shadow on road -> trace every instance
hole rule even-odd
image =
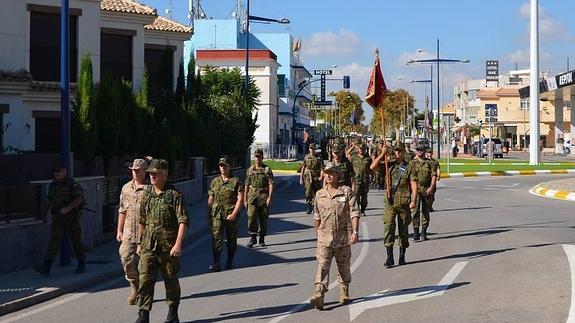
[[[203,319],[196,320],[192,321],[188,321],[189,323],[194,322],[216,322],[232,320],[237,319],[244,319],[253,318],[250,320],[254,321],[256,317],[262,319],[270,319],[274,317],[282,315],[290,311],[295,307],[301,304],[286,304],[288,305],[283,305],[268,307],[259,308],[226,313],[221,313],[219,317]],[[311,308],[311,306],[306,306],[302,308],[297,312],[302,312],[307,310]]]
[[[429,234],[433,236],[434,236],[433,240],[440,240],[456,238],[467,237],[472,237],[474,236],[481,237],[508,232],[513,230],[511,229],[493,229],[491,230],[483,230],[472,232],[462,233],[444,236],[439,237],[435,237],[436,234]]]
[[[468,207],[460,208],[442,209],[435,209],[433,213],[447,212],[460,211],[476,210],[489,209],[494,207],[488,206],[479,206],[477,207]]]
[[[298,285],[298,283],[286,283],[279,285],[268,285],[250,286],[235,288],[211,291],[202,293],[193,294],[186,296],[181,297],[182,300],[187,299],[194,299],[201,298],[214,297],[226,295],[232,295],[248,293],[281,288],[290,287]],[[153,302],[160,302],[165,301],[165,299],[157,299]]]

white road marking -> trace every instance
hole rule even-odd
[[[413,293],[400,295],[394,295],[386,296],[387,290],[368,296],[365,301],[360,301],[349,304],[350,321],[353,321],[366,310],[402,303],[440,296],[444,294],[447,289],[451,286],[468,262],[457,262],[433,289],[425,288]]]
[[[489,187],[508,188],[512,188],[517,186],[521,183],[513,183],[515,184],[507,185],[491,184],[486,185]]]
[[[369,242],[366,241],[370,239],[368,227],[366,222],[362,220],[362,231],[364,234],[361,251],[358,257],[354,262],[351,267],[352,274],[361,264],[365,259],[367,255],[369,247]],[[290,315],[298,312],[309,305],[309,298],[300,304],[294,307],[283,314],[272,319],[269,323],[276,323],[281,321],[286,318]],[[339,283],[335,279],[328,287],[328,291],[336,287]]]
[[[99,290],[104,290],[121,282],[125,280],[123,276],[117,278],[89,289],[87,292],[77,293],[67,296],[59,300],[49,304],[40,307],[31,311],[23,313],[5,320],[0,320],[0,323],[8,323],[23,319],[28,317],[73,301]],[[184,248],[183,252],[187,252],[194,248],[204,241],[210,238],[210,236],[203,236],[203,237],[191,244]],[[24,311],[24,309],[20,311]]]
[[[566,323],[575,323],[575,245],[563,245],[563,248],[567,256],[568,261],[570,266],[571,280],[571,298],[569,314]]]
[[[444,198],[444,200],[452,202],[459,202],[459,201],[452,199],[448,198]]]

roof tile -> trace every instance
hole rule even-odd
[[[129,13],[149,15],[157,15],[157,10],[149,6],[142,4],[132,0],[101,0],[101,10],[110,11]]]
[[[164,31],[175,32],[188,33],[192,34],[192,28],[188,27],[184,25],[169,19],[159,16],[158,16],[152,24],[145,26],[145,29],[150,30]]]

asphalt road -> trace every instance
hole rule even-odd
[[[361,242],[353,247],[351,296],[354,302],[346,307],[337,303],[337,284],[333,283],[326,297],[326,310],[319,312],[305,303],[312,293],[316,267],[315,256],[315,236],[312,217],[304,213],[303,191],[297,184],[297,177],[274,197],[267,248],[248,249],[244,247],[248,240],[244,213],[241,226],[242,236],[234,270],[210,273],[206,270],[211,261],[209,236],[189,242],[183,257],[183,269],[181,273],[182,301],[180,308],[181,322],[216,322],[220,321],[263,322],[368,322],[566,322],[570,311],[572,287],[570,265],[564,245],[575,245],[573,202],[546,199],[529,194],[528,190],[538,183],[558,177],[548,176],[503,177],[442,180],[431,221],[429,242],[412,243],[407,251],[407,265],[388,269],[382,267],[384,259],[382,211],[384,192],[371,191],[367,216],[361,220]],[[134,322],[138,309],[125,303],[129,290],[121,276],[114,280],[0,318],[0,322]],[[151,322],[163,322],[166,312],[163,284],[158,282]],[[335,262],[330,281],[335,281]]]

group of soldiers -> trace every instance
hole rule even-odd
[[[339,302],[345,305],[349,300],[351,246],[357,242],[360,217],[365,215],[370,184],[388,176],[384,215],[384,240],[387,256],[384,266],[388,268],[395,265],[393,252],[396,228],[399,236],[399,265],[405,264],[406,250],[409,246],[409,224],[413,223],[413,241],[426,240],[433,200],[439,175],[439,163],[433,159],[429,147],[416,145],[414,154],[406,144],[400,142],[390,145],[383,141],[377,141],[369,147],[365,141],[336,139],[329,146],[329,160],[324,162],[313,143],[309,145],[309,152],[302,163],[300,183],[305,186],[307,214],[313,213],[317,237],[317,256],[318,266],[315,282],[315,291],[310,301],[314,307],[322,310],[327,289],[331,262],[335,258],[338,268],[338,280],[340,284]],[[183,195],[168,182],[168,163],[165,159],[135,159],[130,167],[133,179],[124,185],[121,190],[116,240],[120,241],[119,253],[126,279],[130,285],[129,304],[138,306],[138,323],[149,322],[149,313],[152,307],[155,282],[159,271],[165,283],[166,299],[169,309],[165,322],[179,322],[178,311],[181,292],[178,278],[183,244],[189,222],[187,206]],[[245,185],[238,176],[232,176],[230,160],[224,155],[218,161],[219,174],[211,182],[208,193],[208,221],[212,238],[212,263],[208,270],[216,272],[222,270],[220,261],[224,237],[227,242],[227,254],[225,269],[232,269],[237,246],[239,215],[243,207],[247,209],[249,241],[246,247],[265,247],[270,207],[274,189],[273,171],[263,161],[263,150],[257,149],[254,155],[255,163],[246,170]],[[76,273],[85,272],[85,253],[81,238],[80,215],[84,200],[82,189],[74,180],[68,177],[66,167],[61,165],[54,169],[54,179],[49,188],[48,202],[52,215],[51,237],[43,264],[33,268],[47,277],[65,232],[70,235],[78,265]]]
[[[349,299],[351,245],[357,242],[357,231],[360,216],[364,216],[367,205],[367,196],[371,183],[387,190],[386,194],[384,214],[384,240],[387,256],[384,266],[388,268],[395,266],[394,251],[396,228],[399,236],[399,266],[406,263],[406,251],[409,246],[409,224],[413,222],[413,240],[416,242],[428,240],[427,234],[437,182],[440,177],[439,162],[432,158],[432,150],[425,145],[415,145],[415,154],[408,143],[397,142],[391,145],[383,140],[376,140],[369,148],[363,140],[346,140],[339,138],[331,141],[327,148],[330,153],[329,159],[325,164],[316,151],[314,144],[310,144],[309,151],[302,164],[300,179],[300,183],[305,186],[305,192],[308,215],[315,208],[314,217],[318,239],[317,259],[318,263],[314,294],[309,302],[317,309],[322,309],[327,285],[331,261],[335,257],[338,268],[340,288],[339,301],[344,305]]]

